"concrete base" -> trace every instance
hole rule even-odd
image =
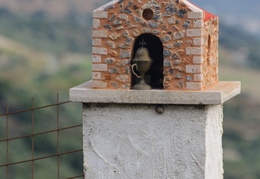
[[[83,119],[84,161],[85,179],[223,179],[222,148],[222,122],[223,118],[222,113],[222,105],[216,105],[200,106],[164,105],[164,114],[158,114],[155,110],[156,105],[138,104],[84,104]]]
[[[79,102],[83,103],[84,109],[83,113],[84,167],[86,179],[223,179],[222,144],[222,130],[223,115],[222,104],[226,101],[239,94],[241,90],[241,86],[240,82],[220,82],[208,89],[201,91],[179,91],[157,90],[105,90],[91,89],[91,81],[70,89],[70,99],[75,102]],[[164,105],[164,113],[160,114],[157,111],[163,112],[162,107],[155,111],[156,105]]]

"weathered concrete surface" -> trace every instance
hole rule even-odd
[[[164,107],[165,111],[162,115],[155,112],[155,105],[127,104],[84,104],[83,119],[84,160],[85,179],[223,179],[222,150],[222,105],[196,106],[166,105]]]
[[[208,109],[208,118],[206,122],[206,163],[205,178],[208,179],[221,179],[223,178],[223,153],[222,144],[223,124],[223,117],[222,110],[223,112],[222,106],[218,105],[214,106],[210,106]],[[219,169],[222,170],[222,171],[217,170]]]
[[[212,87],[202,91],[182,91],[160,90],[109,90],[95,89],[91,89],[91,81],[85,83],[70,89],[70,97],[71,101],[75,102],[90,103],[113,103],[136,104],[187,104],[196,105],[200,104],[211,105],[216,105],[221,104],[237,95],[241,92],[241,82],[220,82]]]

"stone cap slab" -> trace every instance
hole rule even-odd
[[[199,91],[181,91],[159,90],[120,90],[98,89],[92,89],[91,86],[92,81],[89,81],[80,85],[70,89],[70,100],[74,102],[89,103],[111,103],[134,104],[164,104],[197,105],[215,105],[222,104],[228,100],[241,93],[241,82],[233,81],[220,81],[215,85],[205,90]]]

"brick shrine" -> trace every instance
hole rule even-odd
[[[146,75],[146,79],[151,85],[153,89],[160,89],[182,91],[191,90],[195,91],[205,89],[218,83],[218,17],[213,15],[198,7],[186,0],[166,1],[155,0],[151,1],[145,0],[114,0],[93,11],[93,35],[92,60],[93,64],[92,73],[92,88],[97,89],[123,89],[127,90],[131,89],[136,80],[131,70],[131,63],[138,48],[142,46],[147,48],[153,61],[153,65]]]

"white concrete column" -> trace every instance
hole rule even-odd
[[[135,91],[133,90],[96,90],[88,88],[91,84],[87,83],[71,89],[70,94],[72,101],[83,103],[83,132],[84,154],[84,165],[85,179],[197,179],[223,179],[222,138],[223,129],[222,125],[223,121],[223,114],[222,103],[240,93],[240,83],[236,82],[222,82],[206,91],[190,92],[182,92],[158,90]],[[158,105],[163,107],[163,114],[157,113],[155,109]]]
[[[84,159],[85,179],[162,179],[166,178],[173,179],[219,179],[223,178],[222,150],[222,105],[204,106],[188,106],[168,105],[164,106],[164,114],[158,114],[155,110],[156,105],[116,104],[107,104],[103,105],[91,104],[92,105],[84,104],[83,121],[84,151]]]

